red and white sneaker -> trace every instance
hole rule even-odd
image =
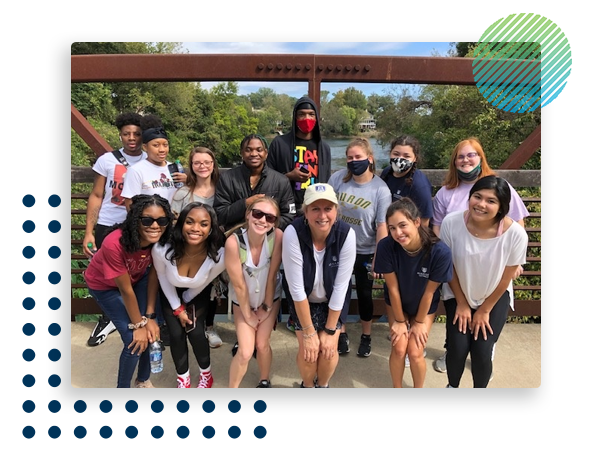
[[[211,388],[213,384],[214,380],[212,374],[210,370],[203,372],[201,370],[198,386],[197,388]]]
[[[177,377],[177,388],[191,388],[191,385],[189,373],[186,375]]]

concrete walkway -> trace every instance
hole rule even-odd
[[[488,388],[538,388],[541,384],[541,324],[506,324],[496,348],[494,364],[494,377]],[[112,388],[116,387],[118,359],[122,347],[120,338],[117,332],[112,333],[104,343],[96,347],[87,347],[87,340],[95,323],[71,322],[71,352],[72,386],[76,388]],[[373,323],[372,354],[367,358],[361,358],[356,355],[360,334],[360,324],[351,322],[347,327],[350,340],[350,353],[341,357],[336,372],[331,381],[331,388],[392,388],[388,364],[391,343],[387,340],[388,328],[385,323]],[[273,362],[271,381],[274,388],[298,388],[300,380],[295,361],[298,347],[295,334],[287,330],[284,323],[280,323],[272,335]],[[217,322],[216,327],[224,343],[222,347],[211,350],[211,362],[216,388],[227,388],[231,349],[235,341],[235,330],[232,322]],[[432,328],[427,349],[427,372],[425,388],[443,388],[447,383],[446,375],[433,370],[433,361],[443,354],[445,325],[436,323]],[[176,375],[168,347],[164,356],[164,370],[158,374],[152,374],[151,379],[154,386],[160,388],[176,388]],[[252,388],[257,385],[259,377],[256,362],[253,358],[242,384],[243,388]],[[199,370],[190,347],[190,361],[192,384],[197,383]],[[460,387],[472,387],[472,381],[467,360],[467,367]],[[413,387],[412,378],[407,368],[403,379],[406,387]]]

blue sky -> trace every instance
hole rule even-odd
[[[449,42],[183,42],[181,46],[191,54],[312,54],[355,55],[402,56],[446,56],[451,47]],[[238,82],[239,88],[239,93],[243,95],[255,92],[261,87],[268,86],[278,93],[298,98],[307,93],[308,84],[304,82]],[[374,93],[381,94],[392,89],[393,85],[385,84],[329,83],[323,83],[321,89],[333,93],[353,86],[368,96]],[[203,82],[201,86],[206,89],[214,86],[216,82]]]

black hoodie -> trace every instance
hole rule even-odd
[[[327,183],[331,175],[331,153],[329,145],[322,141],[320,133],[319,116],[315,103],[310,97],[301,97],[295,104],[292,115],[292,126],[291,131],[283,135],[274,138],[269,148],[267,160],[267,166],[283,174],[285,174],[299,166],[306,165],[311,173],[310,179],[303,184],[290,181],[292,188],[297,211],[301,209],[306,187],[314,183]],[[296,137],[296,113],[299,106],[304,103],[308,103],[312,105],[317,115],[317,121],[312,133],[312,140],[306,141]],[[310,160],[311,154],[300,159],[304,161],[299,161],[297,149],[297,145],[304,146],[313,142],[317,147],[316,156],[317,160],[316,165]],[[315,178],[314,175],[315,168],[317,173]]]

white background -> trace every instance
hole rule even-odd
[[[261,458],[313,458],[378,456],[440,458],[565,458],[594,458],[597,413],[596,380],[598,356],[595,337],[600,326],[597,315],[596,234],[591,219],[598,213],[592,192],[598,172],[596,137],[598,128],[595,62],[597,55],[592,35],[595,17],[569,5],[525,10],[524,2],[421,2],[414,4],[383,2],[340,3],[312,2],[227,2],[226,10],[200,3],[107,1],[100,3],[77,2],[63,8],[53,1],[36,8],[28,2],[3,13],[2,122],[6,211],[3,218],[4,268],[2,272],[3,311],[2,427],[0,431],[4,456],[30,458],[44,455],[68,458],[124,458],[124,454],[164,458],[243,455]],[[475,41],[495,20],[520,12],[536,12],[555,22],[566,34],[572,50],[572,72],[563,93],[543,110],[544,274],[542,385],[537,389],[448,392],[444,389],[417,391],[331,389],[328,393],[310,394],[285,389],[259,393],[269,406],[262,416],[251,410],[257,394],[251,390],[216,390],[209,393],[217,408],[210,417],[201,410],[202,399],[188,399],[193,407],[185,416],[175,410],[176,394],[169,390],[155,390],[149,398],[114,390],[75,390],[70,387],[69,294],[70,44],[79,41]],[[160,415],[150,412],[151,400],[160,398],[167,408]],[[257,424],[267,427],[268,436],[260,441],[250,434]],[[114,403],[112,413],[102,415],[97,406],[104,398]],[[36,222],[36,232],[27,236],[20,227],[27,218]],[[63,357],[56,365],[46,358],[50,348],[59,348]],[[30,288],[20,280],[25,271],[33,271],[38,279]],[[178,439],[174,430],[184,424],[193,432],[187,440]],[[60,374],[63,383],[55,390],[46,383],[49,374]],[[242,436],[234,441],[225,434],[231,424],[242,428]],[[242,410],[234,416],[225,407],[234,398],[242,402]],[[52,338],[46,330],[52,321],[61,324],[64,332]],[[55,295],[64,303],[56,313],[48,308],[46,301]],[[150,437],[150,428],[161,424],[166,434],[160,441]],[[26,244],[36,248],[36,258],[27,261],[20,253]],[[64,280],[55,287],[48,283],[47,274],[58,270]],[[123,407],[128,399],[136,399],[141,409],[129,415]],[[54,218],[64,226],[59,234],[50,234],[46,225]],[[210,441],[199,433],[205,425],[212,425],[218,434]],[[52,193],[62,197],[62,206],[53,210],[46,201]],[[89,405],[85,414],[76,414],[72,404],[80,398]],[[56,261],[49,259],[47,249],[56,244],[64,254]],[[123,429],[134,424],[140,433],[135,440],[126,439]],[[48,412],[47,403],[55,398],[63,405],[58,415]],[[97,433],[104,424],[113,428],[113,437],[104,441]],[[20,381],[29,372],[37,378],[34,388],[25,388]],[[25,337],[20,328],[29,321],[37,327],[33,337]],[[26,347],[36,351],[36,359],[28,364],[20,356]],[[28,312],[20,305],[27,295],[36,299],[36,307]],[[25,208],[20,200],[28,193],[37,198],[34,208]],[[63,434],[53,441],[46,433],[51,425],[59,426]],[[73,436],[74,427],[85,426],[89,434],[80,441]],[[23,413],[22,403],[29,398],[37,407],[32,414]],[[34,439],[26,440],[21,431],[30,424],[37,431]]]

